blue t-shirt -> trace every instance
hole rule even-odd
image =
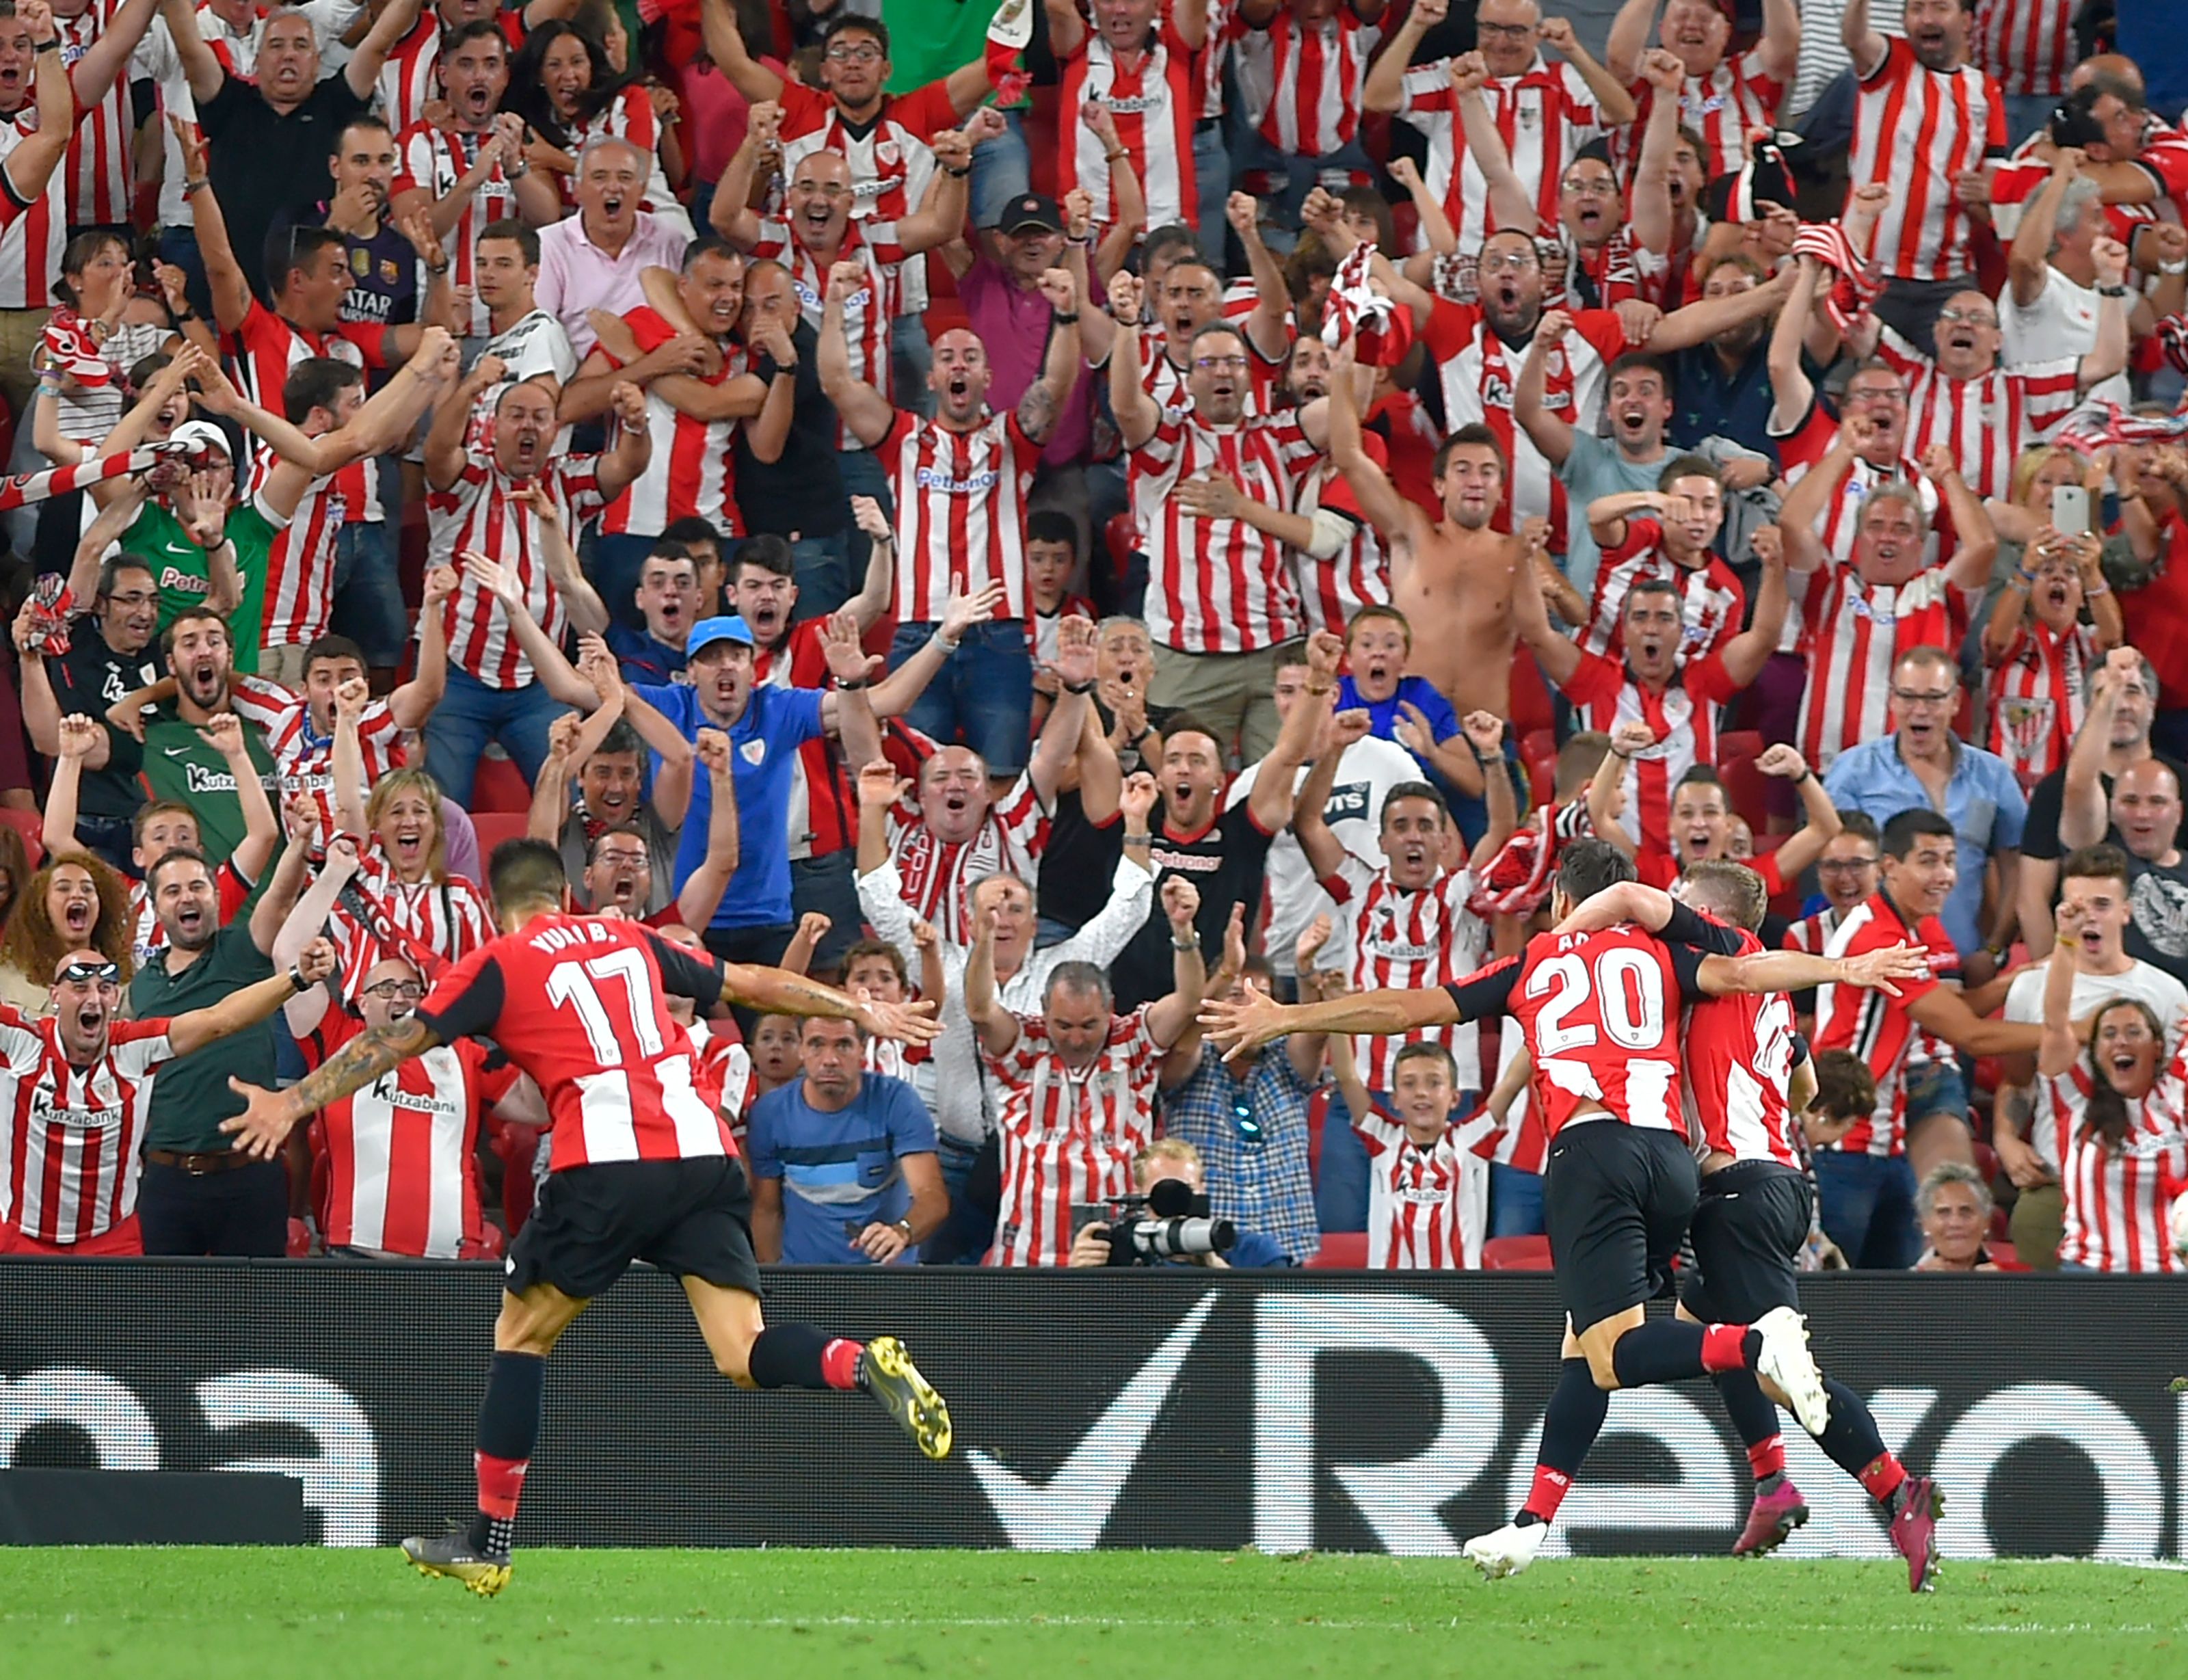
[[[623,680],[631,685],[669,684],[686,669],[685,651],[661,643],[644,629],[612,623],[604,640],[618,662]]]
[[[1396,741],[1395,724],[1402,716],[1401,702],[1411,702],[1427,720],[1432,738],[1440,743],[1462,732],[1452,705],[1426,679],[1417,676],[1401,677],[1392,696],[1379,702],[1367,702],[1359,695],[1353,678],[1348,675],[1339,680],[1335,710],[1364,709],[1370,717],[1370,733],[1379,738]],[[1427,761],[1414,754],[1425,778],[1441,785],[1442,779]]]
[[[761,685],[753,690],[744,713],[729,731],[740,832],[740,863],[709,926],[720,929],[786,926],[792,922],[788,848],[788,811],[798,747],[821,734],[822,691]],[[675,861],[674,888],[679,891],[704,860],[711,807],[710,779],[696,774]],[[696,691],[687,685],[639,685],[633,690],[666,716],[689,741],[710,723],[700,708]],[[650,754],[650,772],[657,778],[662,761]]]
[[[911,1087],[899,1079],[866,1074],[856,1099],[841,1111],[826,1113],[805,1102],[804,1080],[797,1080],[763,1097],[752,1107],[744,1149],[753,1177],[781,1180],[783,1187],[783,1263],[805,1265],[872,1264],[851,1242],[871,1222],[892,1223],[905,1215],[911,1199],[897,1162],[903,1155],[933,1152],[938,1145],[933,1118]],[[916,1247],[907,1249],[899,1264],[916,1263]]]

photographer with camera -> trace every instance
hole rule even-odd
[[[1106,972],[1089,962],[1061,962],[1048,974],[1040,1015],[1012,1014],[999,1000],[995,968],[995,910],[990,905],[976,910],[973,945],[961,984],[965,1012],[1001,1093],[999,1126],[1001,1201],[990,1264],[1058,1266],[1068,1262],[1073,1236],[1073,1209],[1119,1202],[1128,1194],[1132,1162],[1153,1134],[1153,1097],[1163,1056],[1193,1025],[1206,980],[1194,920],[1200,908],[1198,888],[1180,875],[1162,884],[1160,905],[1172,933],[1174,990],[1169,995],[1119,1017]]]
[[[1164,1136],[1143,1147],[1132,1161],[1136,1194],[1112,1206],[1109,1221],[1086,1223],[1074,1238],[1068,1263],[1074,1267],[1183,1264],[1218,1268],[1261,1268],[1289,1266],[1292,1262],[1272,1239],[1258,1232],[1239,1231],[1231,1221],[1210,1218],[1202,1159],[1193,1145],[1181,1138]]]

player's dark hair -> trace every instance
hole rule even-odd
[[[1953,824],[1943,815],[1931,809],[1915,807],[1897,813],[1884,824],[1879,842],[1884,855],[1900,861],[1909,858],[1920,837],[1941,837],[1950,840],[1956,837]]]
[[[480,244],[490,240],[509,240],[518,245],[526,266],[536,268],[540,261],[540,249],[537,231],[515,217],[505,217],[488,223],[477,236]]]
[[[1432,475],[1438,476],[1444,475],[1452,453],[1459,447],[1486,447],[1496,459],[1501,476],[1508,481],[1510,472],[1508,455],[1495,432],[1484,423],[1475,422],[1463,426],[1452,431],[1439,447],[1432,460]]]
[[[595,758],[604,754],[628,754],[640,758],[642,765],[646,749],[643,741],[628,718],[617,718],[589,757]]]
[[[1706,457],[1696,454],[1690,453],[1679,455],[1668,463],[1659,475],[1657,487],[1660,491],[1669,492],[1672,484],[1679,480],[1689,478],[1704,478],[1716,484],[1722,489],[1723,483],[1722,469]]]
[[[380,116],[368,113],[359,113],[344,122],[337,132],[332,155],[338,159],[344,149],[347,135],[352,131],[359,129],[386,133],[392,138],[393,132],[390,125]],[[497,38],[503,38],[498,27],[487,25]]]
[[[2101,1005],[2091,1018],[2089,1042],[2084,1052],[2092,1074],[2092,1084],[2079,1136],[2082,1140],[2101,1139],[2108,1154],[2118,1154],[2123,1147],[2131,1120],[2127,1098],[2112,1083],[2112,1070],[2097,1053],[2097,1040],[2106,1016],[2123,1007],[2140,1013],[2151,1036],[2162,1051],[2165,1042],[2165,1028],[2154,1010],[2143,999],[2118,995]]]
[[[185,848],[174,848],[162,854],[148,866],[144,878],[148,894],[155,892],[160,875],[167,866],[178,861],[194,864],[211,877],[211,866],[200,851]]]
[[[1842,1121],[1867,1118],[1875,1111],[1876,1094],[1874,1074],[1862,1057],[1847,1049],[1819,1051],[1812,1058],[1818,1091],[1809,1108],[1830,1120]]]
[[[1880,838],[1879,830],[1873,818],[1864,811],[1841,809],[1836,813],[1841,821],[1842,835],[1849,835],[1876,844]]]
[[[1444,795],[1430,783],[1418,779],[1396,783],[1386,792],[1378,815],[1379,826],[1387,823],[1393,806],[1405,800],[1424,800],[1431,803],[1443,818],[1449,818],[1449,808]]]
[[[300,361],[290,369],[284,383],[282,397],[285,418],[292,425],[301,426],[315,407],[332,414],[343,391],[364,381],[363,369],[346,362],[324,357],[309,357]]]
[[[1701,860],[1686,866],[1683,874],[1694,890],[1705,900],[1705,907],[1729,924],[1755,933],[1762,927],[1768,901],[1761,875],[1746,865],[1729,860]]]
[[[361,646],[350,638],[338,634],[327,634],[319,638],[307,646],[303,658],[303,669],[307,678],[313,664],[321,661],[353,660],[361,670],[367,668],[368,662]]]
[[[861,959],[879,958],[886,961],[895,973],[900,984],[908,987],[911,983],[908,969],[902,954],[894,944],[877,939],[862,939],[844,950],[840,961],[841,970],[847,975],[853,964]]]
[[[560,850],[552,842],[522,837],[505,841],[495,847],[487,866],[488,889],[498,910],[513,906],[539,904],[561,907],[569,887]]]
[[[446,59],[461,47],[475,40],[488,40],[500,48],[505,59],[510,54],[509,42],[498,23],[489,19],[471,20],[443,31],[439,45],[439,56]]]
[[[750,536],[742,542],[729,560],[727,572],[729,583],[735,584],[743,567],[752,565],[774,576],[795,578],[795,562],[789,542],[770,533]]]
[[[1041,542],[1064,545],[1075,556],[1079,549],[1077,523],[1069,514],[1059,509],[1045,508],[1030,511],[1026,517],[1025,539],[1028,543]]]
[[[1458,1082],[1456,1062],[1450,1050],[1441,1043],[1416,1040],[1402,1044],[1394,1056],[1391,1063],[1391,1082],[1395,1087],[1397,1072],[1409,1061],[1430,1061],[1441,1067],[1456,1088]]]
[[[1633,861],[1627,854],[1609,842],[1591,837],[1569,842],[1560,851],[1556,888],[1576,906],[1609,888],[1638,879]]]
[[[1679,779],[1674,786],[1672,797],[1675,801],[1678,791],[1691,786],[1713,787],[1724,798],[1729,812],[1729,795],[1717,770],[1711,765],[1697,764],[1689,768]]]
[[[1059,990],[1095,994],[1102,997],[1105,1007],[1114,1007],[1114,995],[1106,969],[1091,962],[1074,961],[1059,963],[1050,973],[1043,988],[1043,1002],[1045,1007]]]
[[[690,273],[700,259],[710,257],[732,261],[742,268],[745,262],[744,253],[719,236],[710,234],[695,240],[687,249],[681,268],[682,273]]]
[[[696,561],[686,546],[680,541],[663,537],[654,538],[645,557],[646,561],[660,560],[690,561],[696,571]]]
[[[2114,879],[2126,884],[2130,879],[2130,868],[2126,854],[2118,847],[2101,843],[2078,848],[2067,855],[2060,866],[2059,877],[2061,882],[2070,879]]]
[[[291,228],[287,238],[274,247],[282,253],[279,260],[268,262],[268,277],[272,291],[278,296],[287,286],[292,276],[310,266],[322,251],[330,249],[347,252],[347,240],[343,234],[325,227],[296,226]]]

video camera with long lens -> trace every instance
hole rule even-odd
[[[1238,1234],[1232,1221],[1209,1218],[1209,1199],[1204,1194],[1196,1195],[1183,1180],[1168,1179],[1157,1181],[1147,1195],[1124,1198],[1111,1205],[1108,1229],[1109,1266],[1157,1265],[1170,1260],[1223,1253],[1234,1247]]]

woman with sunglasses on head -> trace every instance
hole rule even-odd
[[[285,999],[323,979],[334,967],[334,948],[324,939],[313,940],[287,971],[234,992],[215,1006],[167,1018],[120,1021],[123,964],[92,950],[58,957],[50,972],[48,1013],[34,1021],[12,1008],[0,1007],[0,1153],[10,1170],[6,1219],[0,1221],[0,1254],[87,1256],[140,1255],[144,1248],[136,1209],[142,1139],[155,1074],[161,1065],[269,1018]]]
[[[32,1018],[43,1013],[49,1003],[53,977],[63,956],[87,953],[116,964],[122,984],[131,978],[133,967],[128,888],[121,876],[89,854],[70,850],[54,853],[22,888],[0,940],[0,1002]]]
[[[574,209],[578,158],[588,141],[605,135],[626,139],[639,147],[649,161],[648,177],[640,208],[677,223],[686,240],[694,235],[688,215],[670,189],[661,159],[659,122],[647,90],[633,77],[615,69],[600,37],[559,19],[544,22],[529,34],[512,62],[504,107],[524,117],[537,138],[526,151],[528,162],[551,171],[560,180],[564,204]]]

